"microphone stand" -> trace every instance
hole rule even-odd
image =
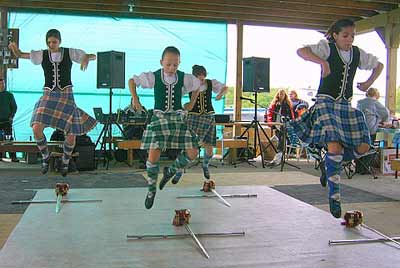
[[[287,124],[290,120],[290,118],[286,116],[282,116],[281,113],[273,111],[272,111],[275,115],[279,115],[281,123],[282,123],[280,131],[281,131],[281,138],[279,141],[279,142],[282,146],[282,150],[281,163],[280,161],[281,173],[283,170],[283,168],[285,164],[286,164],[295,168],[299,169],[301,168],[297,166],[286,161],[287,141],[288,136],[287,129]],[[269,168],[273,168],[280,165],[277,165],[276,166],[272,166]]]

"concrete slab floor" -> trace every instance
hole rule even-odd
[[[381,243],[367,244],[352,246],[328,246],[328,240],[339,239],[373,238],[377,235],[366,229],[351,229],[341,226],[339,219],[335,219],[329,214],[312,206],[265,186],[221,186],[220,191],[234,193],[258,193],[258,198],[242,199],[231,199],[232,207],[227,208],[215,200],[205,199],[176,199],[176,196],[198,193],[197,187],[176,188],[169,187],[158,193],[154,207],[150,210],[143,209],[143,198],[146,188],[98,189],[71,189],[68,199],[87,199],[95,197],[104,201],[100,203],[74,204],[64,204],[59,214],[54,214],[54,204],[34,205],[29,207],[0,253],[0,261],[2,268],[28,267],[32,268],[63,267],[109,268],[134,267],[261,267],[319,267],[323,268],[344,267],[354,267],[355,263],[364,267],[391,267],[400,261],[398,250],[393,246]],[[183,239],[132,241],[126,241],[126,234],[185,233],[184,227],[173,227],[171,221],[174,214],[173,208],[189,208],[192,213],[190,225],[195,232],[227,232],[246,231],[245,237],[199,238],[210,255],[210,259],[205,258],[191,239]],[[38,201],[54,197],[53,189],[39,191],[35,197]]]
[[[240,164],[237,168],[227,165],[222,166],[219,162],[215,162],[219,168],[210,168],[211,173],[215,178],[217,182],[217,186],[230,185],[270,185],[268,186],[282,185],[318,184],[319,171],[315,170],[312,162],[302,161],[291,161],[295,164],[300,166],[301,170],[285,166],[284,172],[281,173],[279,168],[272,169],[268,168],[262,169],[260,162],[256,163],[257,169],[244,163]],[[364,212],[366,223],[375,228],[385,233],[392,235],[400,235],[400,227],[399,202],[384,202],[380,203],[345,204],[343,210],[358,209]],[[357,188],[394,199],[400,199],[400,179],[396,179],[392,176],[381,176],[376,180],[371,179],[369,175],[360,175],[356,174],[352,180],[347,180],[343,174],[342,179],[342,183]],[[39,165],[28,165],[24,163],[10,163],[0,162],[0,177],[10,175],[15,176],[20,175],[22,178],[27,175],[34,173],[40,174]],[[0,248],[4,243],[10,232],[22,216],[17,214],[5,215],[0,215]],[[195,186],[200,188],[202,184],[202,172],[199,166],[189,168],[182,181],[176,187],[186,187]],[[108,171],[105,171],[101,164],[96,172],[106,172],[111,174],[114,172],[132,172],[132,168],[128,167],[122,163],[111,163]],[[317,207],[327,211],[327,205],[317,206]],[[136,170],[140,173],[144,174],[143,170]],[[57,178],[58,174],[53,174],[52,177]],[[73,175],[73,178],[79,178],[79,175]],[[170,183],[167,187],[173,187]]]

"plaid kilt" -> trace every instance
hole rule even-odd
[[[186,119],[188,126],[188,128],[194,131],[197,135],[201,144],[209,144],[213,146],[216,146],[216,135],[215,118],[213,114],[212,115],[208,114],[199,115],[189,114]]]
[[[370,137],[363,113],[356,109],[352,108],[350,103],[342,98],[336,101],[328,97],[324,97],[320,96],[312,107],[299,118],[291,123],[297,136],[305,143],[319,145],[324,145],[329,142],[338,142],[347,148],[355,148],[364,143],[370,144]]]
[[[67,88],[62,91],[58,89],[51,90],[45,90],[43,95],[35,105],[30,125],[37,123],[43,124],[44,126],[54,128],[63,131],[64,133],[79,136],[87,133],[97,125],[96,120],[80,109],[76,105],[73,96],[72,88]]]
[[[183,149],[198,148],[198,139],[196,134],[188,128],[183,115],[178,113],[160,113],[162,112],[153,114],[150,124],[146,128],[143,134],[141,148],[146,150],[151,149],[159,149],[163,150],[170,149]]]

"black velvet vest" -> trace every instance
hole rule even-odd
[[[52,90],[56,88],[64,89],[65,87],[72,86],[71,75],[72,61],[71,61],[68,48],[60,48],[61,56],[61,61],[57,63],[52,61],[50,53],[48,50],[43,50],[43,56],[42,67],[44,71],[45,81],[44,89],[45,88]]]
[[[360,52],[357,46],[352,46],[350,60],[347,64],[341,57],[340,53],[338,49],[334,43],[329,43],[330,50],[330,54],[327,60],[329,64],[331,72],[327,77],[321,78],[319,87],[318,91],[318,95],[327,95],[335,99],[338,99],[342,97],[347,100],[351,100],[353,93],[353,81],[357,68],[359,64],[360,56]]]
[[[212,104],[212,84],[211,80],[207,79],[206,78],[207,88],[207,89],[199,93],[199,94],[194,105],[192,110],[188,113],[191,114],[211,114],[215,113]],[[189,93],[189,94],[191,98],[192,92]]]

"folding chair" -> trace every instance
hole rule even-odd
[[[350,179],[354,176],[355,173],[359,173],[357,170],[357,166],[364,168],[362,169],[366,171],[366,174],[370,174],[374,180],[375,179],[379,178],[376,174],[374,167],[378,165],[379,165],[379,158],[378,151],[374,148],[370,150],[362,156],[362,157],[349,162],[350,163],[344,163],[343,168],[345,170],[347,178]]]
[[[352,179],[352,178],[357,172],[356,167],[356,163],[365,169],[367,173],[371,175],[373,179],[377,179],[376,173],[374,169],[375,164],[379,162],[378,151],[374,148],[366,153],[360,158],[351,161],[345,162],[343,162],[342,166],[345,173],[348,179]]]
[[[302,154],[305,153],[307,158],[307,161],[309,161],[310,157],[309,153],[307,149],[308,145],[300,140],[294,131],[292,127],[287,127],[287,137],[289,142],[286,146],[286,160],[288,160],[290,154],[295,150],[296,154],[296,158],[298,162],[299,161]]]

